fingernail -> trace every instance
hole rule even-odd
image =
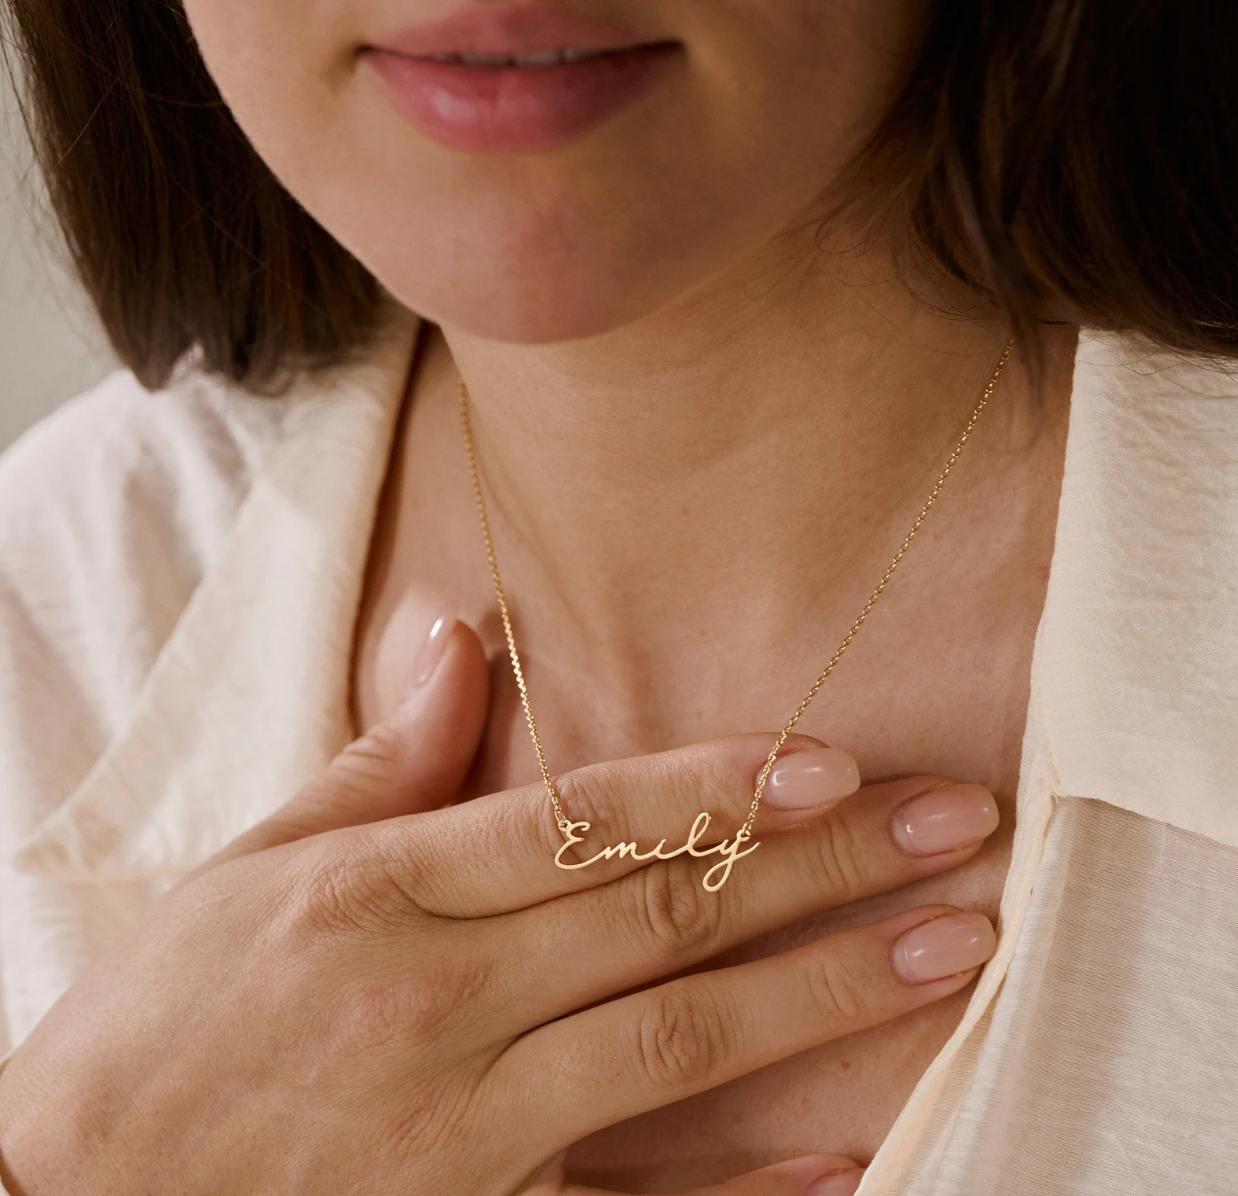
[[[894,812],[891,825],[891,835],[903,850],[913,855],[924,856],[972,845],[989,836],[998,827],[999,815],[995,799],[988,789],[978,784],[952,784],[914,797],[901,804]]]
[[[854,792],[860,784],[858,765],[850,754],[838,748],[824,746],[799,751],[777,758],[767,777],[763,795],[768,804],[781,809],[818,807],[833,804]]]
[[[426,638],[414,660],[412,684],[414,688],[423,687],[429,680],[442,657],[445,644],[456,621],[456,616],[449,612],[443,612],[432,623]]]
[[[864,1174],[864,1169],[839,1172],[822,1177],[810,1185],[805,1196],[852,1196],[858,1189]]]
[[[924,983],[956,974],[980,965],[992,955],[996,942],[995,930],[988,919],[980,913],[964,911],[935,917],[908,930],[895,941],[892,950],[892,967],[902,979],[913,984]]]
[[[748,1179],[757,1175],[775,1177],[785,1182],[779,1190],[791,1190],[790,1185],[801,1185],[806,1196],[818,1191],[815,1184],[843,1173],[849,1179],[854,1175],[863,1175],[863,1169],[860,1164],[845,1156],[815,1154],[784,1161],[749,1174]],[[854,1191],[853,1187],[847,1188],[842,1191]],[[828,1192],[832,1189],[823,1189]]]

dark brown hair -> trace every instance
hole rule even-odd
[[[1007,311],[1036,368],[1034,327],[1049,312],[1089,326],[1140,331],[1167,348],[1217,359],[1238,356],[1238,3],[1216,0],[939,0],[906,84],[854,164],[856,177],[880,158],[898,163],[891,201],[901,205],[919,253]],[[148,388],[163,385],[180,354],[197,343],[204,367],[256,391],[271,391],[291,369],[333,363],[366,349],[394,298],[278,183],[241,131],[213,85],[177,0],[6,0],[25,79],[22,112],[72,259],[118,356]]]

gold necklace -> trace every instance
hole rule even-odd
[[[705,847],[697,846],[707,833],[711,815],[704,811],[696,816],[682,845],[668,850],[665,839],[643,852],[633,840],[605,846],[587,859],[565,862],[564,853],[584,839],[592,824],[569,819],[563,809],[560,796],[548,768],[531,707],[499,573],[478,472],[465,383],[457,370],[460,415],[468,463],[490,570],[503,623],[514,673],[542,776],[564,844],[555,852],[554,861],[559,868],[571,870],[586,867],[605,859],[629,857],[634,860],[668,859],[684,854],[695,856],[721,855],[721,859],[705,873],[701,883],[707,891],[716,891],[727,881],[735,862],[758,848],[760,841],[749,843],[767,777],[780,748],[825,680],[830,676],[877,601],[928,514],[992,394],[1016,341],[1009,339],[950,456],[897,552],[835,653],[780,732],[760,772],[747,816],[733,837]]]

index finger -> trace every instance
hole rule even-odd
[[[778,734],[753,732],[731,735],[649,754],[584,766],[553,778],[568,822],[566,835],[558,826],[543,782],[482,796],[455,806],[374,824],[368,828],[414,898],[427,911],[449,917],[477,917],[512,911],[612,880],[656,861],[681,855],[701,856],[701,880],[722,881],[759,845],[759,833],[822,814],[860,786],[855,758],[808,735],[788,734],[767,777],[753,837],[745,840],[737,834],[748,814],[760,775]]]

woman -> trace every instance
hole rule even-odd
[[[603,1190],[890,1196],[1233,1190],[1237,827],[1228,766],[1238,718],[1238,382],[1226,369],[1236,338],[1234,12],[1230,6],[774,2],[537,5],[191,0],[180,6],[9,0],[31,79],[29,115],[68,242],[124,367],[35,427],[3,459],[0,770],[6,864],[0,944],[9,1053],[0,1076],[0,1178],[11,1192],[580,1193]]]

